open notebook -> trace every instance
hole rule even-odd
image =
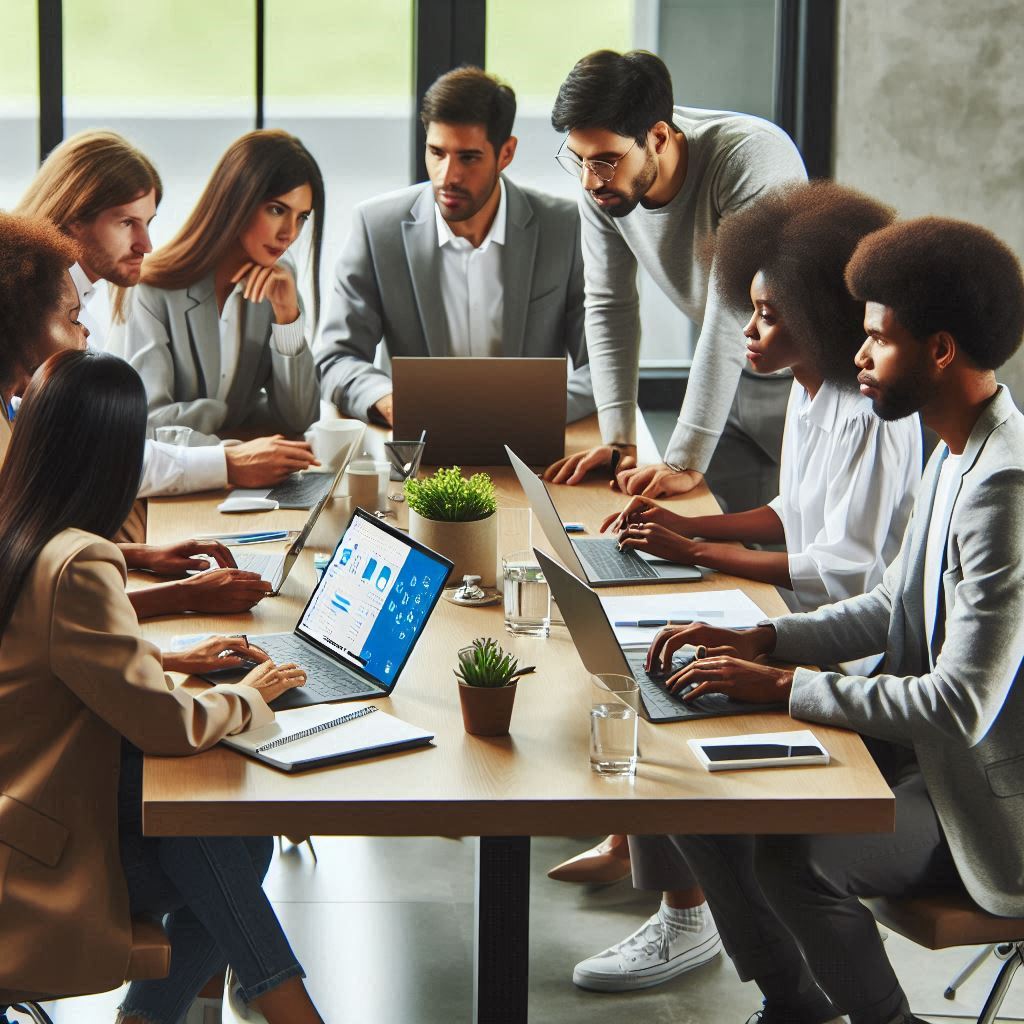
[[[267,726],[224,738],[223,744],[287,772],[294,772],[330,764],[373,756],[377,754],[428,745],[433,739],[433,735],[379,710],[374,704],[347,704],[341,705],[322,704],[278,712],[274,722]]]

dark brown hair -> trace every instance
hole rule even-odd
[[[61,294],[62,278],[79,257],[79,246],[48,220],[38,217],[26,217],[0,212],[0,388],[8,389],[37,363],[35,353],[47,319],[56,310]]]
[[[488,140],[496,154],[511,135],[516,112],[516,100],[514,92],[505,82],[475,66],[466,65],[443,74],[432,84],[425,94],[420,113],[421,122],[426,129],[431,122],[455,124],[479,124],[484,126]]]
[[[0,637],[6,629],[18,599],[41,549],[62,530],[75,528],[107,538],[112,537],[124,521],[136,497],[141,475],[147,416],[146,392],[135,369],[119,358],[90,351],[64,350],[48,358],[34,375],[21,404],[7,456],[0,473]]]
[[[1020,263],[1012,251],[989,230],[967,222],[939,217],[926,217],[899,222],[863,238],[846,269],[846,284],[861,302],[876,302],[891,308],[900,324],[921,341],[940,331],[948,331],[975,367],[991,370],[1002,366],[1020,346],[1024,329],[1024,285]]]
[[[659,122],[673,123],[673,86],[667,66],[655,54],[641,50],[620,53],[610,50],[599,50],[578,61],[560,87],[552,110],[551,123],[557,132],[564,133],[579,129],[599,128],[624,137],[631,137],[642,147],[651,128]]]
[[[324,221],[325,201],[323,179],[317,162],[297,137],[278,129],[251,131],[233,142],[218,163],[194,209],[173,239],[146,259],[141,276],[142,282],[164,289],[183,289],[211,274],[262,203],[309,183],[313,196],[313,232],[311,270],[315,322],[319,315],[320,294],[319,273]]]
[[[766,192],[745,208],[722,221],[712,241],[715,277],[720,294],[729,305],[749,316],[751,281],[759,271],[764,275],[773,303],[794,339],[826,380],[850,388],[856,387],[855,355],[863,342],[863,304],[848,293],[843,272],[860,239],[892,222],[895,210],[859,192],[828,180],[789,184]]]

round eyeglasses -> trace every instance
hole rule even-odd
[[[562,152],[566,144],[564,139],[555,159],[566,172],[575,177],[582,178],[585,171],[593,174],[606,184],[610,182],[615,175],[618,165],[632,150],[637,144],[636,139],[623,155],[611,162],[600,160],[581,159],[570,152]]]

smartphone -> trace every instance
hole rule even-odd
[[[788,733],[751,734],[747,737],[725,737],[720,740],[707,740],[689,739],[688,744],[698,760],[706,770],[710,771],[829,764],[829,755],[814,735],[807,730]]]
[[[702,749],[706,757],[712,762],[775,759],[789,759],[793,758],[821,756],[824,752],[820,747],[811,745],[787,746],[780,744],[764,744],[702,745]]]

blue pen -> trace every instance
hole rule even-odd
[[[287,539],[289,535],[289,531],[278,531],[259,534],[254,534],[232,540],[228,543],[233,543],[238,545],[268,542]]]
[[[567,533],[582,533],[586,532],[584,523],[575,522],[563,522],[563,527]]]

